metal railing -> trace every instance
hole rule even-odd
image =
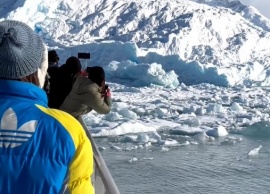
[[[97,169],[98,173],[100,176],[105,188],[106,192],[106,194],[120,194],[120,193],[117,186],[114,181],[114,180],[111,175],[111,174],[108,169],[104,160],[97,147],[93,138],[90,133],[81,116],[80,115],[78,119],[85,131],[92,145],[92,147],[94,155],[95,168]],[[95,194],[101,194],[96,192],[95,192]]]

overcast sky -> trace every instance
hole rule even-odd
[[[270,18],[270,0],[241,0],[242,3],[243,1],[243,3],[251,5],[255,7],[265,16],[269,18]]]

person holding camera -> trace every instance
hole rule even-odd
[[[100,114],[108,114],[111,109],[111,93],[109,87],[105,83],[105,73],[103,68],[98,66],[88,67],[87,69],[88,77],[82,76],[78,76],[75,82],[71,91],[64,101],[62,105],[61,104],[60,109],[70,114],[77,119],[81,115],[85,114],[93,110]]]

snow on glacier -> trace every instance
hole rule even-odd
[[[0,10],[0,19],[18,19],[26,22],[41,35],[51,48],[58,48],[64,63],[65,56],[76,55],[79,50],[92,53],[93,58],[89,61],[89,65],[97,64],[105,66],[114,61],[125,66],[127,60],[131,61],[140,65],[148,63],[150,68],[155,64],[160,64],[165,72],[147,81],[143,80],[141,86],[152,83],[169,87],[176,85],[174,73],[178,75],[178,81],[188,84],[209,83],[222,86],[230,86],[249,83],[255,81],[255,84],[269,85],[268,75],[270,56],[270,22],[253,7],[244,5],[239,1],[232,1],[202,0],[198,1],[178,0],[172,2],[168,0],[154,2],[145,0],[132,2],[111,0],[93,1],[87,3],[77,0],[54,1],[50,0],[13,0],[12,3],[3,2],[5,9]],[[169,81],[167,77],[174,77]]]

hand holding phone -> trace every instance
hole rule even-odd
[[[105,99],[107,97],[111,97],[111,93],[109,88],[108,87],[105,93]]]
[[[107,89],[108,91],[109,86],[104,83],[102,87],[102,89],[101,93],[102,97],[105,97],[106,95]]]

